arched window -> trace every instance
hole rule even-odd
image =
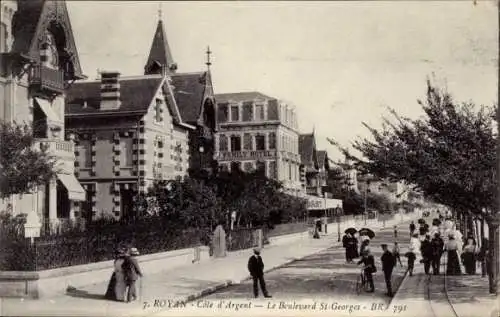
[[[219,138],[219,151],[224,152],[224,151],[228,151],[228,140],[227,136],[224,135],[220,135]]]

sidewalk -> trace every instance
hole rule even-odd
[[[456,312],[459,317],[473,317],[478,316],[495,317],[499,317],[499,301],[497,296],[489,294],[489,286],[488,277],[481,277],[481,275],[464,275],[460,276],[446,276],[446,285],[448,297]]]
[[[246,266],[251,249],[228,253],[227,257],[214,259],[148,276],[147,271],[140,286],[140,297],[138,301],[131,303],[112,302],[103,299],[108,283],[103,283],[92,285],[76,290],[72,290],[69,294],[48,299],[32,300],[26,300],[10,298],[3,298],[1,304],[0,315],[61,316],[142,316],[152,314],[166,309],[173,308],[177,304],[192,300],[233,284],[237,284],[249,278]],[[337,229],[335,224],[321,239],[313,239],[306,237],[286,244],[266,246],[262,252],[267,271],[273,270],[296,260],[319,252],[337,244]],[[400,219],[386,222],[386,228],[398,223]],[[369,227],[377,230],[382,228],[382,224],[376,226],[372,223],[367,223]],[[362,221],[357,227],[365,226]],[[341,231],[346,230],[345,226],[341,226]]]
[[[498,300],[495,295],[490,295],[488,291],[488,278],[475,275],[446,276],[443,274],[446,269],[446,263],[443,261],[441,265],[441,275],[425,276],[423,265],[419,263],[419,259],[417,257],[413,277],[407,275],[403,281],[396,295],[393,299],[386,315],[409,316],[429,316],[452,317],[473,317],[477,316],[494,317],[499,317],[498,310],[499,305]],[[394,311],[393,307],[406,307],[405,311],[399,313]],[[418,310],[418,314],[414,313]]]

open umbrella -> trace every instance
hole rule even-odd
[[[435,226],[439,226],[441,225],[441,221],[437,218],[435,218],[434,220],[433,218],[432,225]]]
[[[365,235],[369,237],[371,239],[372,239],[376,236],[375,235],[374,231],[368,228],[361,228],[363,229],[359,230],[359,235],[361,236]]]
[[[346,235],[347,234],[349,234],[354,235],[357,231],[355,228],[351,227],[345,230]]]

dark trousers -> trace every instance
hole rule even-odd
[[[432,264],[433,274],[436,275],[440,275],[441,255],[437,255],[439,256],[434,256],[432,259]]]
[[[258,284],[260,284],[260,287],[262,292],[264,296],[268,296],[268,292],[267,291],[265,282],[264,277],[263,275],[260,275],[256,276],[252,276],[253,280],[253,288],[254,296],[257,297],[258,297],[259,292],[258,291]]]
[[[365,273],[366,281],[368,284],[370,288],[370,292],[371,291],[373,292],[375,288],[374,285],[373,276],[371,272],[367,272],[365,269]]]
[[[392,283],[391,285],[392,270],[386,270],[388,271],[384,271],[384,275],[387,291],[388,294],[391,295],[392,295]]]
[[[481,273],[482,277],[485,277],[487,274],[487,270],[486,261],[484,260],[482,261],[481,262]]]
[[[423,259],[424,267],[425,274],[429,274],[430,270],[431,263],[431,259],[429,258],[425,258]]]
[[[408,269],[410,276],[413,274],[414,265],[415,259],[413,257],[409,257],[408,260]]]
[[[136,285],[136,281],[135,280],[133,281],[128,281],[127,284],[128,289],[127,294],[127,301],[130,301],[128,302],[135,300],[137,297],[137,293],[135,283]]]

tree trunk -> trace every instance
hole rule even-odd
[[[489,262],[489,270],[488,274],[489,278],[489,290],[490,294],[497,294],[498,268],[498,226],[489,221],[488,223],[489,231]]]
[[[483,216],[481,219],[481,239],[482,245],[484,244],[485,234],[485,221]]]

